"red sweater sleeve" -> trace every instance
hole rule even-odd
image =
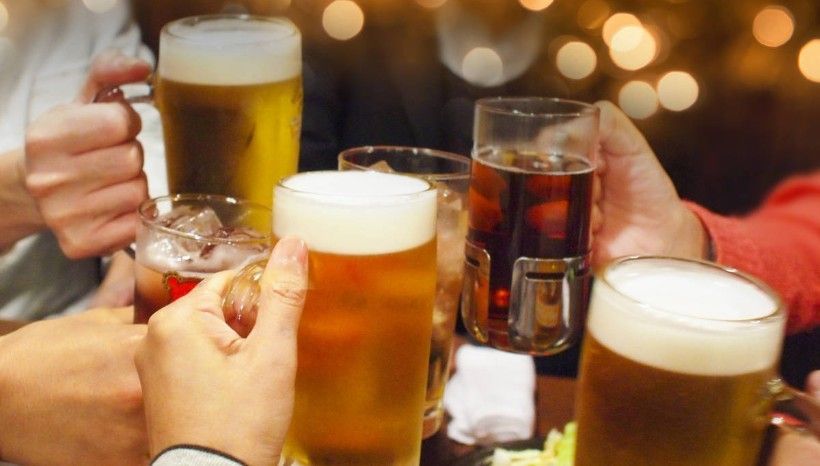
[[[781,294],[789,311],[787,333],[794,333],[810,329],[820,324],[820,170],[807,175],[791,178],[779,185],[758,209],[744,217],[729,217],[718,215],[694,203],[686,203],[700,219],[711,237],[717,262],[742,270],[763,280]]]

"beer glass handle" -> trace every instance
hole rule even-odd
[[[257,305],[261,292],[259,284],[267,262],[263,260],[246,265],[235,275],[223,300],[222,305],[223,314],[227,322],[243,337],[247,335],[255,322]]]
[[[119,86],[110,86],[102,89],[94,96],[93,103],[105,103],[123,101],[130,104],[139,103],[144,103],[153,104],[153,83],[149,80],[141,83],[136,83]],[[136,247],[133,242],[122,250],[133,259],[135,259],[136,251]],[[138,92],[141,88],[143,92]]]
[[[129,103],[129,104],[142,103],[152,104],[154,97],[154,87],[150,80],[145,82],[129,84],[118,86],[111,86],[104,88],[97,93],[92,101],[95,103],[104,103],[122,101]]]
[[[811,433],[820,440],[820,401],[806,393],[791,387],[780,378],[769,381],[769,391],[775,402],[775,408],[771,417],[771,424],[786,430],[799,433]]]

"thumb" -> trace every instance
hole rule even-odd
[[[261,292],[258,304],[258,311],[255,324],[247,340],[251,345],[286,344],[293,342],[292,348],[295,352],[295,340],[301,314],[304,305],[308,282],[307,248],[303,240],[292,237],[286,237],[278,242],[273,251],[260,281]]]
[[[115,49],[101,54],[94,61],[86,81],[76,100],[81,103],[89,103],[93,101],[97,93],[107,87],[145,80],[150,74],[152,70],[151,65],[143,60],[125,55]]]
[[[600,101],[595,104],[601,109],[600,120],[600,143],[602,151],[607,155],[616,157],[633,156],[654,153],[643,135],[630,119],[619,108],[609,101]]]

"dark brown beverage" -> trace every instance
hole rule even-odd
[[[474,245],[487,251],[490,257],[490,277],[488,294],[480,293],[488,297],[487,316],[475,316],[485,326],[489,344],[497,348],[511,349],[508,340],[508,317],[513,266],[517,258],[561,258],[583,256],[589,252],[593,167],[586,159],[569,155],[557,154],[523,153],[511,151],[487,151],[475,155],[469,197],[469,241]]]

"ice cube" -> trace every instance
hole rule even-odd
[[[176,231],[207,237],[215,235],[219,229],[223,227],[222,223],[214,210],[208,206],[199,208],[192,206],[184,205],[176,207],[169,212],[160,216],[156,221],[160,224]]]

